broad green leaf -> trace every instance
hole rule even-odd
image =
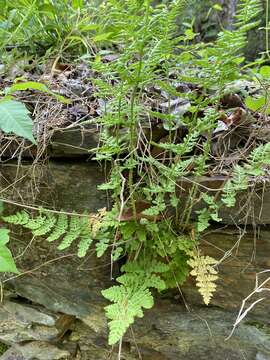
[[[9,249],[5,246],[0,246],[0,272],[8,272],[19,273],[18,269],[17,269],[11,253]]]
[[[29,82],[21,82],[15,83],[10,87],[5,89],[5,91],[6,95],[10,95],[17,91],[23,91],[31,89],[32,90],[36,90],[53,96],[59,101],[65,103],[70,103],[70,100],[67,99],[63,96],[55,93],[48,88],[45,84],[37,82],[31,81],[27,81]]]
[[[259,72],[262,77],[265,78],[270,78],[270,66],[263,66],[261,67]]]
[[[83,7],[84,3],[84,1],[82,0],[72,0],[72,7],[77,10],[78,9]]]
[[[98,24],[87,24],[89,25],[80,26],[80,30],[83,32],[87,32],[89,31],[96,30],[100,27],[99,26]]]
[[[44,4],[39,7],[39,12],[43,12],[48,13],[51,15],[55,15],[56,11],[55,13],[55,7],[50,4]]]
[[[32,134],[33,124],[31,119],[29,116],[29,112],[25,106],[25,105],[17,101],[11,100],[4,100],[0,102],[0,129],[7,133],[13,133],[19,136],[21,136],[29,140],[36,145],[36,142]]]
[[[107,32],[109,33],[105,33],[94,36],[92,39],[94,42],[99,42],[107,40],[112,36],[110,35],[114,35],[113,34],[112,32]]]
[[[9,249],[5,246],[9,241],[9,230],[1,227],[0,232],[0,272],[8,272],[19,273],[18,269],[17,269],[11,253]]]
[[[193,40],[197,35],[198,34],[194,33],[192,29],[188,29],[186,30],[185,31],[185,35],[187,40]]]
[[[2,246],[9,242],[9,230],[5,228],[1,228],[0,231],[0,246]]]
[[[36,90],[43,92],[49,92],[49,90],[46,85],[41,83],[32,81],[27,81],[29,82],[21,82],[15,83],[10,87],[6,89],[6,94],[11,94],[17,91],[23,91],[31,89]]]
[[[263,108],[266,104],[266,100],[264,96],[258,98],[254,98],[249,96],[245,100],[245,104],[250,110],[255,111],[262,110]],[[268,108],[266,109],[265,110],[268,115],[270,112],[270,107],[266,107]]]

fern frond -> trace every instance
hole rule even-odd
[[[69,224],[69,228],[66,234],[61,242],[58,246],[57,248],[60,250],[63,250],[69,247],[70,247],[74,240],[75,240],[80,236],[81,230],[81,226],[80,219],[76,216],[71,216],[70,222]]]
[[[32,230],[36,230],[42,226],[46,220],[46,216],[41,214],[37,217],[35,218],[31,218],[29,214],[25,211],[24,210],[22,211],[10,216],[4,217],[3,218],[4,221],[15,225],[20,225],[24,227],[25,228]]]
[[[104,254],[108,248],[109,247],[109,243],[108,245],[109,240],[105,239],[105,241],[100,241],[96,243],[96,250],[97,256],[98,258],[104,255]]]
[[[60,213],[56,224],[53,230],[50,235],[47,239],[47,241],[51,242],[57,240],[63,235],[66,233],[68,226],[68,218],[66,214]]]
[[[128,328],[134,321],[136,317],[142,317],[143,313],[142,308],[149,309],[154,305],[152,293],[149,290],[149,289],[142,287],[134,289],[128,288],[128,289],[123,285],[118,286],[114,286],[108,289],[102,291],[102,295],[107,299],[115,303],[105,307],[106,315],[111,321],[108,323],[110,331],[109,336],[109,344],[112,345],[118,342],[122,337],[125,333]]]
[[[3,220],[8,223],[16,225],[22,225],[22,226],[28,223],[30,218],[29,214],[25,211],[20,211],[22,212],[17,212],[16,214],[8,216],[3,217]]]
[[[153,305],[153,297],[149,288],[155,288],[159,291],[166,289],[166,284],[159,274],[160,273],[165,273],[170,269],[168,265],[153,259],[146,259],[130,262],[122,266],[121,270],[127,272],[116,279],[121,284],[118,286],[114,286],[108,289],[102,291],[102,295],[107,299],[114,303],[106,307],[106,316],[110,319],[109,326],[110,331],[109,338],[109,343],[114,344],[119,341],[129,327],[134,321],[135,317],[143,317],[143,309],[150,309]]]
[[[47,234],[51,234],[46,238],[50,242],[60,239],[64,234],[64,237],[58,247],[59,250],[63,250],[67,248],[72,244],[74,240],[79,239],[78,246],[78,256],[83,257],[85,256],[95,237],[96,237],[102,226],[102,221],[106,214],[106,208],[99,210],[97,214],[91,214],[90,219],[86,216],[80,217],[76,215],[72,215],[69,220],[68,216],[64,213],[57,215],[45,210],[40,209],[38,216],[31,218],[26,211],[18,212],[14,215],[3,217],[3,220],[9,223],[22,226],[32,231],[34,236],[43,236]],[[107,237],[102,240],[104,243],[104,248],[102,253],[107,249],[109,240]]]
[[[262,5],[260,1],[256,0],[241,0],[238,5],[235,18],[237,20],[235,24],[237,27],[245,31],[246,31],[258,25],[258,21],[256,21],[250,22],[254,19],[257,18],[260,13],[262,12]]]
[[[199,289],[199,291],[203,298],[204,304],[208,305],[216,289],[215,281],[218,279],[217,272],[213,266],[217,264],[217,261],[213,258],[209,256],[202,256],[199,251],[191,251],[190,254],[191,258],[187,262],[192,269],[193,270],[189,273],[196,278],[196,284]]]
[[[42,222],[40,222],[41,225],[35,229],[32,228],[33,235],[37,236],[41,236],[46,234],[50,232],[54,226],[56,222],[57,218],[53,215],[54,214],[48,213]]]
[[[40,214],[40,215],[35,218],[29,218],[29,221],[25,224],[23,226],[28,229],[32,231],[32,232],[36,230],[42,226],[46,220],[46,216]]]
[[[90,229],[85,229],[82,233],[81,231],[80,238],[81,236],[78,246],[78,257],[84,257],[86,254],[93,241],[93,237],[92,239],[90,232]]]

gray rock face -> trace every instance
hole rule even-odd
[[[162,300],[155,305],[154,309],[145,312],[144,319],[136,321],[133,327],[133,332],[129,331],[124,339],[123,344],[122,358],[128,360],[142,359],[147,360],[168,360],[183,359],[192,360],[197,359],[208,360],[238,360],[243,358],[249,360],[255,360],[258,352],[267,354],[270,348],[270,337],[254,326],[243,323],[230,340],[225,339],[229,335],[234,319],[234,315],[214,308],[195,308],[190,312],[180,304],[172,304],[171,302]],[[113,350],[107,347],[105,338],[99,333],[87,329],[86,325],[79,323],[74,332],[82,353],[82,360],[106,359],[110,355],[110,359],[117,360],[117,348]]]
[[[238,311],[243,300],[254,290],[258,273],[268,270],[270,265],[269,257],[270,245],[269,228],[261,228],[260,233],[247,232],[231,227],[222,230],[214,229],[206,234],[202,239],[201,246],[203,253],[213,257],[218,260],[222,260],[218,267],[219,273],[219,277],[217,290],[211,302],[212,304],[227,310]],[[264,315],[270,311],[270,298],[268,293],[266,291],[255,294],[250,300],[248,305],[262,297],[266,298],[252,309],[251,313],[263,317],[264,321],[270,323],[270,320]],[[181,287],[188,303],[198,304],[203,302],[191,278]],[[269,277],[270,273],[265,273],[258,276],[258,283],[261,283]],[[270,278],[267,286],[270,284]]]
[[[6,159],[12,159],[20,157],[33,159],[38,155],[42,154],[54,158],[73,158],[91,156],[90,150],[97,147],[99,139],[99,129],[94,125],[89,126],[84,126],[83,128],[77,127],[68,129],[58,129],[50,131],[47,135],[45,139],[41,138],[38,147],[35,146],[25,140],[19,145],[18,141],[8,142],[0,137],[0,147],[5,150],[1,151],[1,156]]]
[[[23,202],[29,204],[34,204],[52,208],[83,212],[85,210],[93,212],[108,205],[107,197],[105,192],[97,190],[97,186],[104,182],[104,174],[102,168],[97,163],[89,162],[51,162],[48,164],[27,164],[20,166],[18,170],[16,164],[8,164],[0,166],[0,189],[5,191],[5,196],[10,198],[14,201]],[[16,180],[16,188],[12,185]]]
[[[68,351],[59,349],[56,345],[64,334],[68,331],[72,324],[72,318],[64,315],[48,313],[44,308],[27,305],[17,302],[7,300],[3,302],[0,308],[0,341],[5,344],[11,345],[11,348],[6,351],[0,358],[0,360],[50,360],[67,358],[70,355]]]
[[[16,343],[32,340],[39,340],[50,341],[56,338],[59,332],[55,326],[56,317],[47,314],[39,311],[32,307],[13,302],[8,301],[3,303],[0,309],[0,341],[10,345]]]
[[[47,153],[52,157],[70,158],[85,155],[91,155],[90,150],[98,146],[99,138],[99,130],[97,126],[93,125],[91,127],[87,126],[83,128],[76,128],[64,130],[58,130],[53,133],[51,140],[47,149]]]
[[[245,191],[239,192],[236,198],[236,206],[229,208],[222,206],[218,213],[222,224],[243,225],[251,225],[270,224],[270,182],[263,180],[262,182],[255,184],[251,184],[249,188]],[[220,197],[220,189],[222,189],[227,178],[223,176],[215,176],[213,177],[203,177],[196,179],[179,179],[179,189],[184,189],[179,192],[178,196],[184,200],[189,198],[189,191],[194,181],[199,184],[200,191],[208,192],[212,195],[216,195],[218,200]],[[200,200],[193,208],[191,215],[191,219],[196,217],[196,211],[201,209],[206,205]]]
[[[88,260],[90,266],[79,271],[81,264],[76,258],[72,258],[53,264],[46,269],[46,276],[43,271],[36,274],[35,278],[27,277],[16,278],[8,283],[13,286],[17,294],[36,303],[43,305],[46,308],[56,312],[73,315],[82,320],[95,330],[105,326],[106,321],[102,309],[105,304],[104,300],[101,296],[101,290],[111,285],[109,281],[109,277],[110,271],[106,259],[99,263],[93,254]]]
[[[58,349],[57,347],[49,343],[38,341],[34,342],[30,342],[24,345],[15,345],[11,348],[4,354],[0,358],[0,360],[51,360],[66,359],[70,355],[68,351]]]
[[[23,165],[17,170],[16,165],[10,164],[2,165],[0,169],[0,189],[5,190],[5,194],[15,201],[24,202],[27,204],[38,204],[45,207],[53,207],[66,210],[83,212],[84,210],[92,212],[104,207],[110,207],[110,203],[104,191],[98,191],[97,186],[105,181],[105,176],[101,166],[93,162],[62,162],[52,161],[47,165]],[[239,225],[244,224],[270,224],[270,183],[263,182],[253,186],[247,191],[238,194],[236,207],[230,208],[222,207],[219,212],[219,216],[222,220],[221,223],[226,224],[235,224]],[[226,179],[223,177],[216,177],[210,178],[204,177],[196,180],[200,185],[203,191],[207,188],[211,189],[212,195],[221,188]],[[187,196],[194,179],[179,179],[179,188],[185,189],[178,194],[183,200],[180,205],[183,206],[184,199],[189,197]],[[200,201],[193,209],[191,216],[195,217],[196,211],[203,207]],[[16,183],[16,188],[12,185],[15,179]]]
[[[242,301],[253,289],[257,271],[264,269],[268,266],[268,231],[261,231],[261,237],[257,241],[258,249],[255,260],[251,259],[254,244],[252,234],[242,237],[238,252],[235,248],[219,267],[220,277],[217,290],[212,301],[212,305],[216,305],[220,308],[202,306],[198,307],[202,302],[194,283],[190,281],[181,288],[187,303],[191,310],[189,312],[181,303],[181,295],[176,296],[172,294],[162,294],[167,299],[157,301],[153,309],[146,311],[144,319],[137,319],[133,327],[133,333],[129,331],[124,339],[123,348],[123,359],[131,360],[139,359],[137,346],[144,360],[200,359],[221,360],[237,360],[243,357],[247,360],[254,360],[259,356],[266,356],[270,350],[270,320],[264,315],[269,313],[270,302],[266,299],[253,308],[230,339],[225,341],[232,329]],[[73,257],[53,263],[45,270],[35,272],[35,277],[26,276],[11,280],[8,284],[12,286],[17,294],[32,301],[40,304],[53,311],[74,315],[79,319],[69,339],[78,344],[82,360],[106,359],[111,354],[111,359],[117,359],[117,354],[112,353],[112,349],[107,346],[107,327],[103,308],[106,303],[101,295],[101,290],[111,285],[109,279],[110,269],[105,258],[102,263],[93,256],[88,257],[87,262]],[[234,233],[229,234],[224,232],[214,232],[203,239],[203,251],[208,254],[218,259],[233,247],[238,238],[238,234]]]

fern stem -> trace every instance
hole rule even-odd
[[[15,201],[6,199],[0,198],[0,202],[1,202],[24,208],[31,210],[38,211],[40,211],[41,210],[41,207],[37,207],[24,204],[16,202]],[[85,214],[85,213],[82,214],[73,212],[69,212],[53,210],[45,208],[42,208],[43,211],[46,212],[56,214],[64,214],[69,216],[88,217],[89,217],[89,214]],[[94,214],[93,217],[95,217]]]

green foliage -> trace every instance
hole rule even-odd
[[[245,104],[250,110],[255,111],[261,111],[267,114],[269,114],[270,112],[270,108],[268,105],[267,99],[265,96],[255,97],[248,96],[245,100]]]
[[[33,125],[32,120],[29,115],[29,111],[23,103],[13,100],[12,99],[11,95],[18,91],[22,91],[30,89],[35,90],[46,93],[53,96],[58,100],[64,103],[69,103],[69,100],[60,95],[53,92],[48,89],[47,86],[41,83],[32,81],[21,83],[23,82],[15,83],[10,87],[5,89],[6,96],[0,100],[0,113],[1,117],[0,124],[0,129],[7,133],[13,133],[19,136],[21,136],[29,140],[36,145],[36,141],[34,138],[32,133],[33,129]]]
[[[258,0],[239,0],[234,29],[221,31],[216,40],[210,43],[197,43],[192,23],[182,31],[178,28],[179,19],[185,18],[185,11],[192,2],[183,0],[168,1],[154,7],[151,0],[109,0],[102,3],[95,12],[92,1],[87,10],[80,1],[46,2],[25,1],[8,2],[4,9],[5,31],[0,31],[4,44],[12,44],[19,40],[23,43],[29,38],[29,22],[35,31],[32,43],[42,45],[51,54],[56,52],[59,59],[64,52],[80,51],[83,46],[94,75],[93,83],[96,97],[104,103],[101,115],[96,119],[101,130],[99,147],[94,150],[96,160],[112,162],[107,182],[99,186],[100,190],[109,191],[113,202],[112,210],[105,214],[101,211],[89,221],[88,217],[68,216],[62,212],[57,216],[42,210],[34,219],[24,211],[3,219],[8,222],[30,229],[35,236],[47,236],[48,241],[59,241],[59,251],[68,248],[74,241],[78,240],[78,256],[83,258],[94,241],[98,258],[110,248],[112,262],[125,255],[128,261],[121,269],[122,273],[117,279],[118,284],[102,292],[103,296],[113,303],[106,307],[106,314],[109,320],[109,343],[114,344],[119,341],[136,318],[143,316],[143,310],[153,307],[153,290],[162,291],[182,284],[190,273],[196,277],[198,287],[204,301],[208,304],[216,288],[216,260],[200,254],[199,246],[200,234],[207,229],[212,221],[219,222],[219,210],[221,206],[234,207],[237,194],[247,189],[251,178],[264,175],[270,158],[270,146],[263,143],[252,151],[248,158],[233,166],[231,176],[225,185],[220,198],[211,196],[206,190],[203,194],[198,185],[200,177],[209,175],[213,134],[220,119],[220,101],[230,84],[249,76],[241,70],[245,60],[243,53],[248,31],[258,23],[254,20],[262,10]],[[185,101],[180,111],[166,113],[156,108],[149,99],[149,91],[164,93],[170,110],[170,104],[176,97]],[[247,107],[254,110],[262,108],[268,113],[268,94],[245,99]],[[152,137],[152,125],[156,120],[168,136],[163,141],[154,141]],[[27,83],[11,87],[11,92],[28,88],[47,91],[41,84]],[[188,179],[191,185],[185,198],[179,197],[180,178]],[[181,93],[176,88],[184,82],[196,84],[196,91]],[[267,85],[270,70],[264,65],[259,71],[260,81]],[[116,60],[104,61],[103,56],[117,48]],[[204,205],[191,222],[192,208],[198,202]],[[171,216],[166,213],[169,203],[176,212]],[[36,45],[32,45],[29,52],[35,52]],[[220,7],[215,4],[212,9],[220,11]],[[184,135],[179,138],[179,134],[184,128]],[[157,148],[160,156],[154,155]],[[22,15],[28,4],[26,15]]]
[[[31,119],[29,116],[29,112],[25,106],[25,105],[17,101],[4,99],[0,101],[0,129],[7,133],[13,133],[19,136],[21,136],[29,140],[34,143],[36,142],[32,134],[33,124]]]
[[[258,111],[266,115],[269,115],[270,111],[269,100],[269,95],[268,95],[270,83],[269,84],[270,76],[270,66],[265,65],[260,67],[256,72],[255,69],[252,73],[254,76],[254,80],[261,86],[263,91],[261,91],[254,96],[247,96],[245,99],[245,104],[247,108],[253,111]]]
[[[54,228],[50,234],[47,238],[47,241],[52,242],[59,239],[60,237],[66,233],[68,226],[68,217],[66,214],[62,213],[60,213],[57,220],[56,224],[54,227]]]
[[[53,96],[58,100],[64,103],[70,103],[70,101],[64,97],[51,91],[46,85],[39,82],[31,81],[27,81],[29,82],[21,82],[15,83],[10,87],[5,89],[5,94],[7,95],[11,95],[18,91],[23,91],[31,89],[32,90],[36,90],[40,92],[46,93]]]
[[[150,291],[146,288],[137,284],[135,286],[134,282],[131,287],[129,283],[127,286],[115,286],[108,289],[102,291],[102,295],[109,300],[116,303],[105,307],[106,315],[110,321],[109,322],[110,335],[109,336],[109,344],[112,345],[118,342],[122,337],[130,325],[133,324],[135,317],[143,317],[143,313],[142,308],[149,309],[154,305],[153,298]]]
[[[211,267],[215,260],[201,256],[195,256],[194,248],[198,245],[200,234],[209,227],[211,221],[220,221],[218,213],[221,205],[233,206],[238,192],[247,188],[249,176],[264,172],[264,165],[268,164],[268,150],[260,148],[251,154],[246,164],[236,165],[232,172],[232,177],[225,185],[221,200],[200,191],[196,178],[207,174],[212,139],[211,134],[220,118],[219,101],[228,85],[241,78],[241,67],[245,60],[243,54],[248,30],[257,25],[255,19],[261,11],[260,2],[253,0],[243,0],[239,2],[234,30],[224,30],[220,32],[216,41],[206,44],[195,44],[196,35],[191,27],[179,35],[176,23],[179,16],[183,16],[188,3],[181,1],[170,2],[154,8],[149,1],[110,1],[104,2],[100,15],[100,22],[107,41],[119,45],[117,61],[103,62],[101,51],[90,64],[100,77],[95,83],[97,96],[107,104],[98,121],[103,129],[100,146],[96,150],[96,159],[111,161],[112,169],[108,182],[98,188],[111,191],[114,202],[114,218],[105,228],[106,236],[96,244],[99,257],[108,249],[113,238],[113,248],[123,245],[123,253],[128,256],[128,263],[122,267],[123,274],[117,280],[120,284],[102,292],[104,296],[114,303],[106,308],[110,331],[109,342],[113,344],[119,341],[135,317],[142,316],[142,309],[152,306],[153,299],[148,289],[155,288],[160,291],[184,282],[192,266],[203,298],[207,304],[214,293],[217,275]],[[182,112],[166,114],[152,108],[143,100],[152,86],[165,92],[169,103],[176,97],[184,98],[187,102]],[[147,139],[147,132],[142,133],[145,126],[145,114],[152,118],[158,119],[168,134],[165,141],[157,142]],[[183,203],[176,192],[180,177],[195,179],[187,200]],[[176,83],[191,82],[208,92],[208,97],[192,93],[179,93],[176,89]],[[194,202],[201,200],[205,205],[198,213],[194,225],[189,219]],[[172,221],[164,218],[169,201],[176,208],[176,218]],[[186,127],[186,135],[179,141],[175,141],[175,130]],[[162,160],[152,155],[151,147],[158,148],[164,155]],[[128,218],[122,207],[128,208]],[[151,264],[160,264],[160,268],[151,266]]]
[[[27,50],[33,57],[37,54],[48,56],[57,54],[61,55],[63,51],[69,50],[72,53],[81,53],[84,51],[91,51],[93,44],[89,38],[89,34],[92,38],[99,34],[99,26],[95,21],[95,10],[99,1],[93,0],[86,7],[80,0],[73,1],[65,0],[61,1],[33,0],[13,0],[15,1],[7,0],[1,8],[0,21],[0,52],[4,59],[9,55],[5,48],[14,48],[13,54],[16,54],[16,50],[19,46],[21,52]]]
[[[74,241],[78,239],[78,257],[84,257],[96,234],[93,235],[93,229],[89,223],[89,218],[85,216],[80,217],[76,215],[73,215],[69,217],[64,213],[59,212],[59,216],[44,210],[40,210],[39,214],[33,218],[25,211],[18,212],[13,215],[3,217],[3,220],[8,223],[16,225],[20,225],[32,231],[34,236],[43,236],[48,235],[47,240],[50,242],[61,239],[58,248],[59,250],[63,250],[71,246]]]
[[[270,144],[266,143],[259,146],[252,151],[250,155],[246,164],[242,166],[238,165],[233,168],[232,178],[227,181],[224,187],[222,200],[224,204],[228,207],[233,207],[236,202],[236,197],[238,192],[248,189],[249,185],[249,181],[251,180],[250,176],[261,176],[265,174],[266,166],[270,164]]]
[[[17,269],[11,253],[9,249],[8,249],[6,245],[9,241],[9,230],[1,227],[0,232],[0,272],[8,272],[19,273],[18,269]]]
[[[120,340],[130,325],[133,324],[135,317],[143,317],[143,308],[150,309],[154,304],[154,300],[149,288],[155,288],[160,291],[165,289],[166,286],[164,281],[156,274],[168,271],[169,267],[163,263],[159,263],[148,258],[147,260],[141,261],[130,262],[122,267],[122,271],[126,271],[124,275],[120,276],[117,280],[121,285],[112,287],[102,291],[103,296],[114,303],[105,307],[105,312],[109,320],[109,327],[110,331],[109,340],[109,344],[113,345]]]

